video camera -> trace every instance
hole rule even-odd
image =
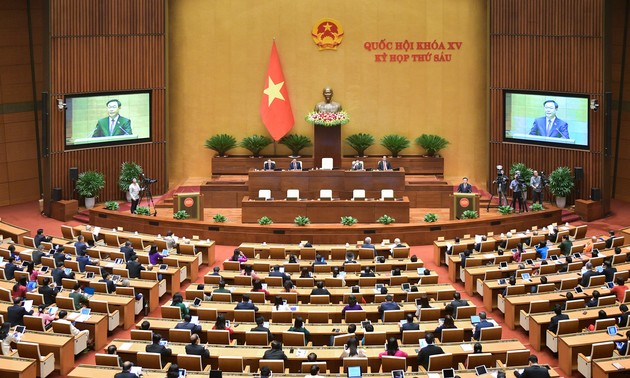
[[[541,170],[540,173],[541,181],[543,188],[548,186],[549,184],[549,180],[546,175],[544,171]]]
[[[142,174],[141,176],[143,183],[144,186],[146,186],[157,182],[159,180],[155,179],[149,178]]]

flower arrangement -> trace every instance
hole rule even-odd
[[[336,113],[324,112],[309,112],[305,118],[306,121],[310,123],[326,126],[326,127],[339,126],[343,125],[349,122],[349,117],[346,111],[341,111]]]

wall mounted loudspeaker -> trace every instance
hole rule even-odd
[[[601,199],[601,189],[599,188],[594,188],[594,186],[591,190],[591,200],[596,201],[600,201]]]
[[[76,181],[78,180],[79,172],[77,167],[70,167],[69,170],[69,174],[70,178],[72,181]]]
[[[52,201],[60,201],[62,198],[62,189],[58,187],[52,189]]]
[[[583,167],[574,167],[574,173],[576,182],[577,181],[582,181],[584,178],[584,171]]]

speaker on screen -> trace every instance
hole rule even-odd
[[[596,201],[600,201],[601,199],[601,190],[602,189],[593,187],[591,190],[591,200]]]
[[[58,187],[52,189],[52,200],[55,201],[60,201],[62,198],[62,189]]]
[[[576,182],[577,181],[582,181],[584,178],[584,171],[583,167],[574,167],[574,173]]]

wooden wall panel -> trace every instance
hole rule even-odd
[[[166,33],[165,0],[139,0],[135,1],[117,0],[108,1],[92,0],[58,0],[50,2],[50,109],[50,156],[49,160],[50,186],[62,188],[63,199],[75,198],[73,184],[69,178],[69,167],[79,167],[79,172],[94,170],[104,173],[106,178],[106,187],[100,194],[99,201],[122,198],[117,182],[121,163],[125,161],[134,161],[142,166],[148,177],[159,179],[152,189],[154,194],[163,193],[167,187],[165,152],[166,139],[165,131],[166,79],[165,57],[166,53]],[[64,151],[64,112],[56,111],[57,99],[74,94],[142,90],[152,91],[151,116],[152,142],[124,146],[98,147]]]
[[[604,111],[590,111],[589,150],[581,150],[510,143],[503,141],[504,109],[503,100],[504,90],[527,90],[586,94],[592,99],[597,99],[603,108],[605,87],[604,73],[605,55],[605,35],[604,31],[605,11],[605,0],[587,0],[578,2],[567,0],[546,1],[542,0],[490,0],[490,120],[489,163],[490,177],[495,175],[494,167],[499,163],[509,167],[513,162],[522,162],[533,168],[549,173],[558,166],[583,167],[585,180],[578,184],[574,197],[589,198],[591,187],[605,188],[610,176],[605,170],[604,141]]]

